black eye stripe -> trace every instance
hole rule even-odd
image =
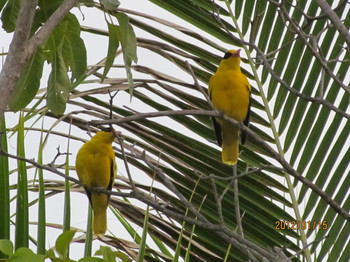
[[[227,59],[231,57],[232,55],[232,53],[228,52],[226,52],[223,58],[223,59]]]
[[[107,127],[100,129],[105,132],[112,132],[112,129],[110,127]]]

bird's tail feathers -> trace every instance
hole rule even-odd
[[[222,156],[222,161],[227,164],[230,165],[234,165],[236,164],[238,160],[239,150],[239,131],[234,127],[235,128],[230,127],[233,128],[228,132],[223,132]]]
[[[107,229],[107,220],[106,211],[108,204],[107,194],[100,194],[92,193],[92,199],[94,216],[93,225],[93,230],[96,235],[104,235]]]

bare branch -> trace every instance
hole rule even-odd
[[[162,111],[143,113],[137,113],[137,114],[126,117],[116,119],[100,120],[93,120],[88,123],[91,125],[104,125],[115,124],[119,124],[127,122],[135,121],[147,118],[151,118],[163,116],[167,116],[186,115],[199,115],[216,116],[218,112],[206,110],[165,110],[167,111]]]
[[[274,79],[276,80],[284,87],[289,91],[302,99],[318,104],[320,104],[326,107],[344,117],[350,120],[350,115],[345,112],[326,100],[321,97],[312,97],[304,94],[295,89],[282,79],[280,77],[272,68],[266,57],[262,51],[254,44],[250,43],[251,46],[257,51],[258,55],[258,57],[265,67],[269,72]]]
[[[349,31],[344,25],[338,16],[332,9],[329,5],[325,0],[316,0],[317,4],[319,5],[322,10],[332,22],[335,27],[338,31],[340,35],[342,35],[348,46],[349,49],[350,47],[350,35]]]
[[[279,5],[279,10],[283,16],[289,23],[291,30],[299,35],[300,38],[309,49],[320,64],[325,70],[330,77],[338,84],[348,93],[350,94],[350,88],[341,81],[338,76],[336,76],[333,72],[328,66],[317,49],[315,49],[312,43],[313,42],[308,41],[308,35],[303,31],[301,29],[299,25],[295,23],[295,21],[290,17],[288,12],[284,6],[283,5]]]
[[[223,226],[224,224],[224,220],[222,210],[222,202],[220,198],[219,199],[216,185],[215,180],[214,178],[210,178],[210,179],[212,186],[214,197],[216,201],[217,209],[219,217],[220,222]]]
[[[234,204],[236,220],[238,230],[239,236],[240,234],[243,238],[244,237],[242,224],[240,212],[239,195],[238,183],[238,179],[234,179],[233,182]],[[236,177],[237,175],[237,165],[233,165],[235,166],[232,166],[233,177]]]
[[[186,61],[186,65],[188,68],[194,81],[194,83],[198,90],[202,93],[205,98],[207,102],[213,110],[215,108],[207,93],[208,92],[205,92],[204,88],[199,84],[197,79],[190,64]]]
[[[123,139],[118,135],[117,138],[119,142],[121,149],[121,151],[125,167],[129,180],[130,185],[132,189],[133,192],[134,190],[135,192],[136,188],[133,181],[131,174],[126,157],[126,155],[124,149],[123,143]]]

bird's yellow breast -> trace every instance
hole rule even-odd
[[[76,168],[78,172],[79,179],[81,180],[83,184],[89,188],[94,187],[98,187],[107,188],[110,182],[111,177],[113,170],[114,153],[111,145],[104,143],[93,143],[89,142],[84,144],[79,152],[77,157]]]
[[[209,83],[210,89],[210,93],[211,99],[215,107],[220,111],[226,114],[232,118],[238,121],[244,121],[248,112],[250,92],[250,87],[248,82],[245,76],[240,72],[236,70],[218,70],[211,78]]]

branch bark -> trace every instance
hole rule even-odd
[[[350,47],[350,36],[349,29],[347,29],[341,21],[337,14],[333,11],[330,5],[324,0],[316,0],[317,4],[319,5],[322,10],[332,22],[336,29],[338,30],[339,34],[343,36],[348,46],[349,49]]]
[[[288,10],[286,10],[285,6],[281,4],[278,4],[279,9],[283,15],[285,19],[289,22],[289,24],[295,33],[297,33],[300,38],[309,49],[320,64],[331,78],[344,89],[344,91],[350,94],[350,90],[349,86],[348,86],[340,80],[338,76],[333,73],[333,72],[328,66],[326,62],[323,58],[319,52],[308,39],[309,37],[304,31],[300,30],[300,28],[298,24],[289,16],[289,14]]]

